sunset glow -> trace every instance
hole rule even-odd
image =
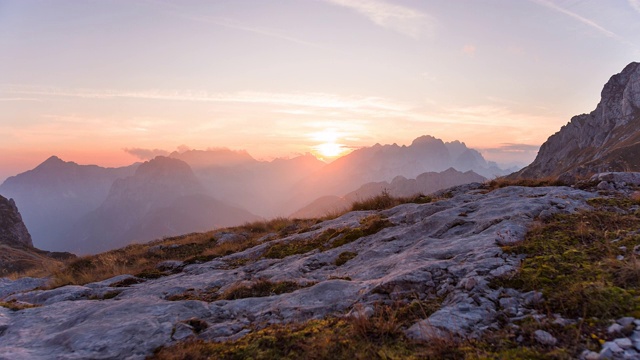
[[[373,143],[408,145],[416,137],[430,134],[445,141],[459,140],[480,151],[488,160],[525,165],[535,157],[538,146],[576,114],[593,111],[601,88],[609,76],[640,56],[640,12],[635,0],[615,3],[535,0],[513,1],[326,0],[310,1],[177,1],[99,2],[8,0],[0,4],[0,69],[7,69],[0,78],[0,154],[0,180],[32,168],[53,154],[78,163],[118,166],[146,159],[141,154],[167,153],[184,146],[194,149],[218,147],[247,151],[257,159],[289,158],[310,152],[327,161]]]
[[[344,148],[342,144],[330,143],[324,143],[316,146],[314,149],[318,152],[319,156],[322,160],[331,159],[342,155],[348,151]]]

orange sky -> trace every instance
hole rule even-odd
[[[459,140],[481,151],[491,161],[527,163],[532,160],[539,145],[575,115],[595,109],[603,84],[629,62],[640,59],[640,3],[636,0],[610,2],[556,0],[490,1],[358,0],[276,1],[240,0],[229,2],[193,1],[98,2],[10,0],[0,6],[0,69],[12,69],[0,72],[0,180],[33,167],[53,154],[78,163],[120,167],[141,159],[126,149],[173,151],[179,147],[245,149],[257,159],[290,157],[323,148],[348,150],[377,143],[409,144],[419,135],[432,135],[446,141]]]

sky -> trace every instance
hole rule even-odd
[[[0,180],[34,167],[52,155],[82,164],[120,166],[178,149],[228,148],[247,151],[256,158],[265,160],[311,153],[328,161],[351,150],[375,144],[408,144],[419,135],[431,135],[447,141],[459,140],[480,151],[490,161],[525,164],[533,160],[539,146],[573,116],[594,110],[605,82],[632,61],[640,61],[640,0],[211,0],[207,1],[127,0],[0,0]]]

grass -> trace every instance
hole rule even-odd
[[[218,288],[214,288],[203,290],[198,290],[192,289],[182,294],[170,296],[166,299],[172,301],[189,300],[196,300],[210,302],[221,300],[234,300],[255,297],[264,297],[289,293],[307,287],[314,285],[314,283],[301,284],[291,281],[272,282],[266,279],[260,279],[255,282],[248,285],[244,284],[237,284],[220,293]]]
[[[502,177],[488,181],[484,185],[490,190],[494,190],[500,188],[512,186],[537,187],[554,186],[565,186],[567,185],[556,177],[548,177],[536,179],[513,179]]]
[[[18,311],[31,308],[39,307],[41,305],[36,305],[28,303],[16,301],[17,300],[9,300],[11,301],[4,302],[0,301],[0,307],[3,307],[9,309],[13,311]]]
[[[223,230],[239,234],[241,240],[218,243],[216,236],[221,230],[212,231],[204,233],[196,233],[159,240],[144,244],[137,244],[95,255],[80,257],[66,262],[61,266],[50,269],[49,273],[41,276],[52,276],[47,288],[54,288],[66,285],[80,285],[103,280],[119,275],[128,274],[133,274],[140,278],[151,279],[170,274],[170,272],[156,270],[156,266],[160,263],[167,260],[179,260],[189,264],[203,262],[245,250],[259,244],[258,239],[270,233],[276,234],[275,238],[306,231],[312,226],[316,224],[316,220],[305,220],[279,218],[269,221],[259,221],[246,224],[238,227]]]
[[[351,211],[385,210],[406,203],[417,203],[421,204],[433,202],[434,198],[420,194],[409,197],[395,197],[391,196],[388,190],[384,189],[380,194],[370,197],[370,198],[354,202],[351,207]]]
[[[161,360],[188,359],[220,359],[225,360],[250,359],[448,359],[574,359],[580,350],[572,328],[530,320],[521,321],[516,328],[491,332],[479,339],[457,339],[447,336],[423,342],[412,341],[405,336],[403,331],[420,319],[425,318],[439,307],[439,298],[428,301],[416,301],[387,305],[375,304],[372,316],[345,316],[280,325],[271,325],[254,331],[238,340],[221,342],[208,342],[200,340],[193,340],[158,349],[150,359]],[[562,349],[539,345],[534,338],[534,331],[542,329],[571,344],[572,348]],[[601,332],[592,339],[591,349],[599,344]],[[594,330],[585,326],[585,330]]]
[[[267,249],[263,256],[272,259],[279,259],[298,254],[304,254],[317,249],[323,249],[325,250],[339,247],[352,242],[362,237],[374,234],[386,227],[394,226],[391,222],[378,214],[374,214],[366,217],[360,220],[360,227],[356,228],[346,228],[337,230],[329,228],[316,237],[305,240],[297,240],[284,243],[280,243],[274,244]]]
[[[546,300],[543,310],[574,318],[578,317],[607,319],[628,316],[640,317],[640,263],[634,249],[640,245],[640,236],[636,232],[640,227],[640,214],[631,210],[631,206],[639,204],[635,201],[624,198],[591,199],[593,210],[569,215],[558,215],[531,229],[521,243],[503,248],[507,252],[526,255],[519,272],[514,277],[496,280],[494,286],[512,287],[524,291],[536,290],[542,292]],[[612,207],[618,210],[612,212]]]
[[[406,338],[402,330],[411,324],[397,316],[400,312],[399,306],[390,306],[378,305],[371,317],[360,316],[311,320],[302,323],[283,325],[273,325],[257,330],[238,340],[219,343],[206,342],[199,340],[181,343],[158,350],[151,359],[163,360],[178,359],[390,359],[455,359],[452,355],[458,353],[457,344],[452,342],[429,346],[413,342]]]
[[[339,254],[335,261],[335,265],[337,266],[341,266],[348,262],[350,260],[356,257],[358,254],[354,252],[346,251]]]

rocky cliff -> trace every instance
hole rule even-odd
[[[572,181],[576,178],[585,177],[591,174],[606,171],[640,171],[640,63],[634,62],[624,68],[622,72],[611,77],[602,90],[601,99],[595,110],[590,113],[576,116],[543,144],[534,162],[510,177],[525,178],[561,177],[565,180]]]
[[[1,196],[0,197],[0,243],[17,246],[33,247],[32,239],[27,229],[22,220],[22,218],[17,208],[13,199],[7,199]]]
[[[6,199],[0,195],[0,275],[21,272],[30,269],[38,268],[41,269],[58,264],[59,260],[71,258],[73,255],[66,253],[55,253],[43,251],[34,247],[32,241],[30,234],[22,220],[21,215],[13,199]]]

